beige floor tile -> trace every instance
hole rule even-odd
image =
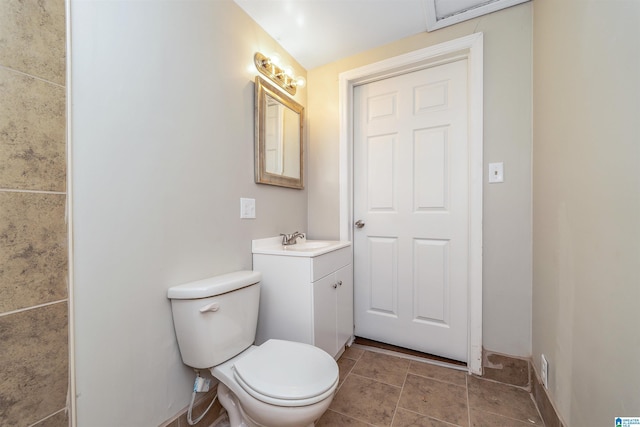
[[[469,404],[471,408],[480,410],[498,415],[529,423],[529,425],[542,425],[542,421],[539,416],[533,401],[529,393],[524,390],[519,388],[482,379],[472,376],[468,376]]]
[[[395,427],[451,427],[455,425],[447,423],[429,417],[412,412],[402,409],[398,409],[395,415],[392,426]]]
[[[367,423],[357,420],[330,410],[325,412],[325,413],[315,425],[315,427],[340,427],[344,426],[351,427],[366,427],[372,425]]]
[[[468,418],[467,395],[465,387],[455,385],[427,378],[410,374],[407,376],[398,407],[402,408],[454,424],[466,427],[468,426]]]
[[[359,375],[379,381],[388,384],[400,387],[403,385],[409,367],[410,361],[402,358],[379,353],[366,351],[358,361],[352,370],[353,373]]]
[[[356,348],[349,348],[339,361],[341,387],[339,388],[330,408],[319,421],[318,426],[353,426],[434,427],[518,427],[543,425],[530,394],[522,389],[493,381],[467,375],[466,372]]]
[[[346,377],[351,371],[356,362],[355,360],[344,358],[340,358],[337,363],[339,368],[339,382],[338,387],[340,387]]]
[[[340,358],[345,358],[354,360],[358,360],[363,354],[365,351],[361,349],[350,346],[352,347],[347,347],[343,354]]]
[[[529,383],[529,362],[526,360],[503,355],[484,352],[483,356],[485,359],[483,373],[483,378],[490,379],[506,384],[516,385],[522,387],[527,387]]]
[[[518,421],[513,419],[490,413],[474,409],[470,410],[471,427],[522,427],[536,425],[531,423]]]
[[[409,373],[421,376],[435,379],[461,386],[466,386],[466,372],[462,371],[439,366],[428,363],[413,361],[410,363]]]
[[[330,407],[331,410],[368,423],[384,426],[390,426],[400,394],[401,388],[386,384],[356,375],[352,372],[346,379],[333,401]]]

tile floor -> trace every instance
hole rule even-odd
[[[348,348],[339,360],[340,380],[338,391],[329,409],[317,423],[316,427],[344,427],[386,426],[401,427],[417,426],[434,427],[498,427],[544,426],[539,413],[529,393],[523,389],[472,376],[463,371],[451,369],[352,346]]]

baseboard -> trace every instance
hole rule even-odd
[[[532,363],[532,388],[531,392],[534,398],[536,404],[545,424],[545,427],[563,427],[567,425],[562,422],[560,417],[548,395],[548,393],[543,384],[535,368]]]

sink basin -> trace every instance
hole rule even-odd
[[[337,243],[334,241],[325,241],[321,240],[315,241],[306,241],[302,242],[293,245],[285,246],[285,250],[289,248],[296,250],[305,250],[323,248],[331,245]]]
[[[299,239],[297,243],[293,245],[282,245],[282,237],[274,237],[272,238],[258,239],[252,241],[252,252],[255,254],[264,254],[275,255],[292,256],[313,257],[352,245],[349,241],[313,240]]]

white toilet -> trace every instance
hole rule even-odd
[[[306,344],[280,340],[270,340],[259,346],[254,346],[258,315],[261,273],[252,271],[240,271],[169,288],[168,294],[172,307],[174,324],[183,363],[196,369],[210,369],[213,376],[219,380],[218,395],[221,403],[228,413],[231,427],[295,427],[312,426],[329,407],[338,383],[338,365],[331,356],[319,348]]]

